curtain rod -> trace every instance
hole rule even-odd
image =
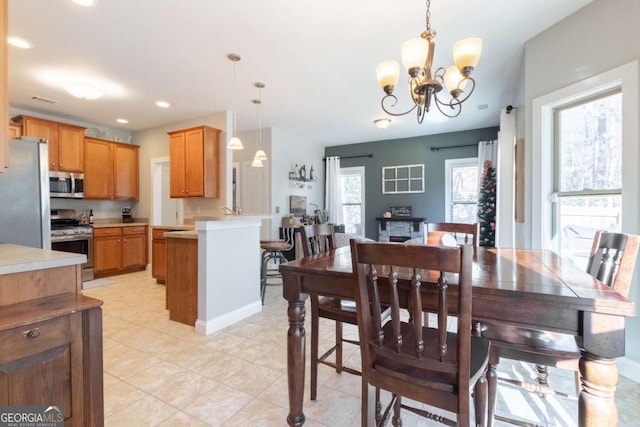
[[[475,144],[467,144],[465,145],[443,146],[439,147],[431,147],[430,150],[433,151],[437,151],[447,149],[459,148],[468,147],[476,147],[479,145]]]
[[[373,156],[373,154],[363,154],[365,155],[361,155],[345,156],[336,156],[341,158],[339,159],[346,159],[359,158],[363,157],[372,158]],[[324,161],[327,159],[325,158],[321,159]]]

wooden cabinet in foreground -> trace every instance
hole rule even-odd
[[[81,173],[85,171],[84,132],[86,128],[79,126],[23,115],[13,118],[15,122],[22,123],[22,129],[23,135],[39,138],[47,139],[49,147],[49,168],[53,171],[61,171]]]
[[[94,229],[94,273],[95,277],[101,277],[135,271],[145,270],[147,262],[147,225],[140,226],[120,227],[100,227]]]
[[[64,425],[72,427],[100,427],[104,426],[102,320],[101,301],[81,294],[81,264],[70,265],[66,263],[53,266],[61,258],[49,251],[12,245],[0,245],[1,258],[10,254],[25,261],[20,267],[31,265],[17,272],[0,273],[0,405],[5,407],[18,405],[43,406],[58,405],[63,408]],[[25,259],[34,253],[31,262]],[[45,259],[49,268],[42,268]],[[1,269],[7,266],[0,260]]]
[[[90,199],[114,200],[113,199],[138,201],[139,197],[139,146],[128,144],[124,144],[93,138],[85,138],[85,168],[84,197]]]
[[[210,198],[218,198],[220,194],[220,151],[219,142],[220,130],[206,126],[197,127],[169,132],[170,156],[170,197],[175,198],[203,197]]]

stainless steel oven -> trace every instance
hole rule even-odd
[[[51,211],[51,249],[60,251],[76,253],[86,255],[87,261],[82,266],[82,282],[94,280],[93,230],[90,225],[81,225],[77,219],[75,210],[69,209],[56,209]]]
[[[51,241],[51,246],[53,250],[83,254],[87,256],[87,262],[82,265],[82,282],[86,281],[93,280],[94,276],[93,265],[94,267],[93,250],[93,235],[83,234],[75,234],[71,235],[52,236]]]

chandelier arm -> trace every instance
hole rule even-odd
[[[395,113],[391,111],[385,107],[385,102],[388,98],[392,98],[394,102],[390,106],[390,108],[394,107],[397,103],[397,98],[395,95],[391,94],[390,95],[386,95],[382,98],[381,105],[382,108],[384,112],[390,115],[395,116],[402,116],[408,114],[413,111],[417,106],[418,108],[418,104],[414,104],[414,106],[408,110],[404,112],[400,113]]]
[[[449,103],[445,103],[439,100],[437,96],[434,96],[434,102],[436,106],[441,113],[447,117],[451,118],[455,118],[460,114],[461,110],[461,102],[453,102],[453,100]],[[454,113],[450,114],[443,109],[444,106],[449,107]]]

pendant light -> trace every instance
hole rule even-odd
[[[228,55],[228,59],[232,61],[234,65],[234,74],[233,97],[233,134],[232,138],[228,141],[227,149],[238,150],[244,149],[241,140],[237,136],[236,125],[237,119],[236,96],[236,63],[242,58],[237,54],[232,53]]]
[[[251,167],[264,167],[262,162],[267,160],[266,153],[262,150],[261,143],[262,130],[261,121],[261,91],[265,86],[265,84],[261,82],[256,82],[254,87],[257,87],[259,91],[259,95],[258,99],[251,100],[256,106],[256,110],[258,121],[257,151],[256,151]]]

